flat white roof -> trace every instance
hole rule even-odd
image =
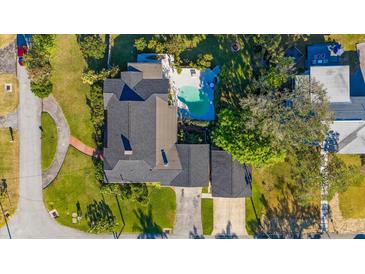
[[[350,95],[350,69],[348,65],[344,66],[310,66],[310,72],[311,80],[320,83],[326,91],[328,96],[331,103],[338,102],[351,102]]]
[[[338,153],[343,154],[365,154],[365,121],[334,121],[330,128],[332,130],[339,134],[339,139],[338,141],[339,149]]]

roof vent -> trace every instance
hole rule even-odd
[[[131,155],[133,154],[133,150],[132,149],[129,141],[128,138],[127,138],[123,135],[121,135],[122,143],[124,150],[124,155]]]
[[[163,160],[163,164],[164,166],[168,166],[168,161],[166,151],[165,153],[164,149],[161,149],[162,158]]]

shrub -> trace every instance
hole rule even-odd
[[[51,92],[52,92],[53,86],[52,82],[48,79],[44,79],[44,80],[37,82],[31,81],[31,89],[34,94],[39,97],[42,98],[48,97]]]
[[[97,72],[93,70],[89,70],[83,74],[81,78],[83,83],[87,84],[92,85],[97,82],[105,80],[105,79],[114,77],[118,74],[119,70],[119,67],[117,66],[113,66],[112,68],[108,69],[103,69],[99,72]]]
[[[210,68],[212,64],[213,57],[212,54],[199,54],[197,61],[197,67],[200,69]]]

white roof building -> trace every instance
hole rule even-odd
[[[317,82],[326,90],[330,103],[331,103],[330,108],[335,114],[335,120],[331,126],[331,130],[338,133],[338,153],[343,154],[365,154],[365,97],[351,97],[350,92],[350,68],[347,64],[343,66],[310,66],[310,80]]]
[[[344,66],[310,66],[310,73],[311,81],[319,82],[327,92],[327,94],[331,103],[339,103],[337,102],[346,103],[351,103],[350,94],[350,69],[348,65]]]

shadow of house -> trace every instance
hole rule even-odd
[[[152,215],[152,207],[150,206],[149,205],[147,214],[140,209],[134,210],[134,214],[135,214],[139,222],[140,223],[133,226],[134,230],[137,230],[142,232],[138,235],[138,239],[157,239],[155,238],[167,239],[167,235],[163,231],[161,227],[157,224],[155,222]]]
[[[224,230],[220,233],[215,236],[216,239],[236,239],[239,237],[234,233],[232,231],[232,226],[230,221],[229,221],[226,227],[226,230]]]

